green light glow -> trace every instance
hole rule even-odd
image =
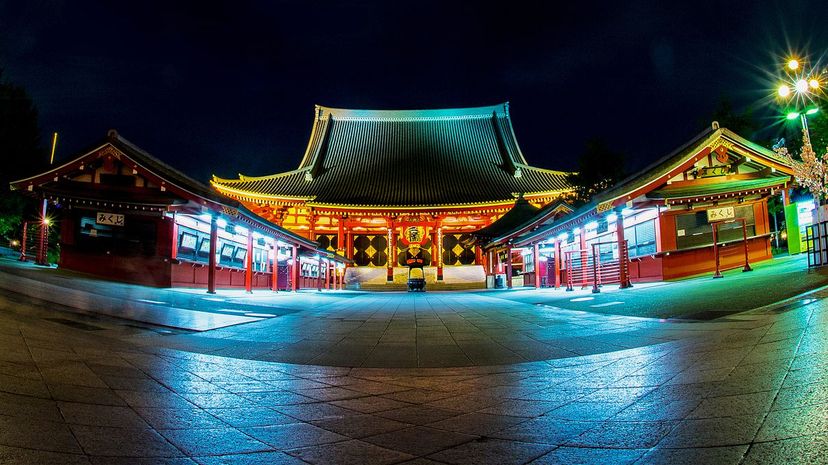
[[[813,108],[811,108],[806,111],[806,115],[812,115],[818,112],[819,110],[819,108],[815,107]]]
[[[788,120],[793,120],[799,117],[801,115],[797,112],[791,112],[786,115]]]

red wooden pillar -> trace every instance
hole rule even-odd
[[[330,260],[326,260],[326,264],[325,268],[326,270],[325,285],[325,289],[330,291],[332,282],[331,275],[331,262]]]
[[[43,199],[40,219],[39,240],[36,255],[36,259],[35,263],[39,265],[48,265],[48,262],[46,250],[47,248],[48,220],[46,215],[47,211],[47,200]]]
[[[438,266],[437,243],[437,234],[436,229],[431,231],[431,266]]]
[[[216,290],[215,278],[216,270],[216,262],[217,242],[218,228],[215,217],[211,218],[210,231],[210,242],[208,262],[208,288],[207,292],[211,294],[215,294]]]
[[[581,273],[582,277],[581,284],[582,288],[586,287],[587,280],[589,275],[588,268],[589,270],[588,261],[588,254],[586,242],[586,232],[584,228],[579,228],[579,246],[581,251],[580,255],[581,259]]]
[[[315,223],[316,221],[314,210],[311,208],[307,217],[309,224],[309,240],[316,241]]]
[[[387,282],[393,282],[393,258],[395,246],[393,243],[393,222],[390,222],[390,225],[387,230],[387,234],[386,238],[387,242],[387,247],[386,251],[387,259]]]
[[[175,217],[175,213],[173,213],[172,222],[171,248],[170,256],[171,260],[176,260],[178,253],[178,248],[179,240],[178,242],[179,230],[178,225]]]
[[[343,255],[345,251],[344,236],[344,220],[341,214],[338,218],[337,244],[337,252]]]
[[[245,289],[247,293],[252,293],[253,264],[253,235],[252,231],[248,231],[247,238],[247,251],[245,259]]]
[[[398,261],[397,263],[398,255],[398,251],[397,244],[399,240],[399,235],[395,227],[392,231],[392,242],[389,251],[389,260],[391,261],[392,267],[398,266]]]
[[[616,211],[616,234],[618,243],[619,259],[619,265],[620,273],[619,273],[620,289],[631,287],[629,275],[629,261],[626,241],[624,234],[623,216],[621,210]]]
[[[788,206],[790,203],[790,192],[788,188],[783,188],[782,191],[783,206]]]
[[[742,219],[740,219],[742,225],[743,235],[744,254],[745,258],[745,264],[743,270],[743,272],[753,271],[749,263],[749,251],[747,234],[746,229],[746,221],[743,217]]]
[[[437,280],[442,282],[443,278],[443,261],[442,252],[443,254],[442,245],[442,229],[438,226],[437,235],[437,262],[438,266],[437,271]]]
[[[512,289],[512,262],[511,251],[512,253],[511,245],[507,245],[506,250],[506,274],[507,288]]]
[[[278,292],[278,246],[274,243],[272,250],[271,248],[272,253],[271,264],[272,275],[271,286],[272,291]]]
[[[554,281],[554,288],[560,288],[561,284],[561,273],[563,257],[562,254],[561,241],[557,239],[555,241],[554,272],[555,274]]]
[[[23,227],[21,242],[21,249],[20,254],[19,261],[24,261],[27,259],[26,255],[27,243],[28,221],[24,221],[22,225]]]
[[[540,259],[539,250],[539,245],[537,242],[533,244],[533,248],[534,272],[535,272],[534,277],[534,287],[537,289],[541,287]]]
[[[322,274],[323,270],[322,265],[322,260],[321,255],[318,255],[317,264],[317,274],[316,281],[317,291],[321,292],[322,286]]]
[[[295,293],[298,289],[299,265],[298,248],[295,244],[292,247],[292,252],[290,268],[289,273],[290,273],[291,289]]]

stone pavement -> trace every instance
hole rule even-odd
[[[189,348],[179,339],[177,349],[163,347],[161,340],[184,337],[115,319],[79,315],[14,294],[0,293],[0,463],[46,464],[397,463],[425,464],[670,463],[826,463],[828,448],[828,308],[823,290],[805,299],[762,311],[735,315],[716,322],[684,322],[647,328],[654,340],[625,349],[612,344],[584,355],[523,363],[445,368],[354,368],[280,363],[203,354],[196,339]],[[442,315],[442,307],[464,304],[467,317],[494,303],[476,294],[457,294],[462,302],[436,299],[408,301],[415,306],[427,301],[430,311]],[[615,316],[585,315],[596,335],[589,343],[599,343],[602,330],[609,341],[618,330]],[[398,311],[390,299],[372,310],[376,315]],[[255,327],[273,319],[229,329],[252,328],[250,340],[267,334]],[[535,307],[515,302],[509,318]],[[552,338],[566,339],[566,331]]]

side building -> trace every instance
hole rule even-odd
[[[137,147],[112,130],[107,137],[88,150],[49,171],[11,183],[11,188],[48,201],[52,216],[41,220],[60,228],[60,267],[122,281],[160,287],[202,287],[213,293],[218,288],[293,290],[300,288],[333,288],[342,286],[345,258],[318,247],[316,243],[260,217],[235,200],[220,195],[209,187],[190,178]]]
[[[389,289],[403,287],[410,262],[424,263],[426,281],[441,288],[484,288],[486,258],[470,233],[493,223],[516,204],[519,197],[537,209],[554,203],[560,213],[572,212],[566,201],[573,191],[566,180],[567,173],[530,166],[519,148],[512,126],[508,103],[476,108],[424,110],[352,110],[317,106],[307,148],[297,170],[259,177],[240,175],[237,179],[213,178],[212,185],[219,193],[242,202],[252,213],[313,241],[322,248],[354,262],[346,271],[346,281],[352,288]]]
[[[561,218],[542,211],[526,211],[510,225],[500,228],[498,223],[475,234],[491,259],[487,275],[503,275],[506,286],[598,287],[608,283],[667,280],[738,267],[749,268],[748,264],[772,258],[767,199],[781,194],[786,205],[789,201],[788,192],[794,181],[792,168],[783,157],[715,124],[661,159],[605,191],[596,194],[592,202]]]

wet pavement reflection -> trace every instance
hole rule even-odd
[[[239,463],[488,463],[511,464],[536,463],[824,463],[828,448],[828,304],[821,298],[781,309],[732,315],[720,322],[669,322],[590,314],[550,313],[560,330],[548,330],[548,343],[555,347],[587,333],[572,335],[579,317],[588,326],[588,338],[578,343],[593,349],[535,360],[504,359],[502,364],[476,363],[468,352],[465,366],[417,367],[326,366],[322,363],[294,364],[268,361],[266,352],[231,358],[220,342],[290,337],[290,330],[261,322],[198,334],[170,334],[112,319],[76,315],[6,293],[0,296],[0,463],[110,464],[129,463],[208,464]],[[537,306],[511,301],[503,314],[515,319],[506,323],[487,311],[494,304],[483,294],[453,294],[451,298],[434,294],[434,298],[416,300],[439,315],[487,313],[487,322],[529,330],[529,325],[515,314],[539,315]],[[409,328],[388,332],[389,320],[380,338],[389,334],[387,353],[394,353],[392,336],[407,337]],[[339,342],[324,349],[332,359],[350,349]],[[435,361],[441,352],[464,344],[432,344]],[[372,314],[392,311],[382,296]],[[420,319],[405,320],[418,339]],[[349,318],[340,313],[332,328]],[[480,331],[491,339],[499,331]],[[324,336],[323,324],[313,330]]]

